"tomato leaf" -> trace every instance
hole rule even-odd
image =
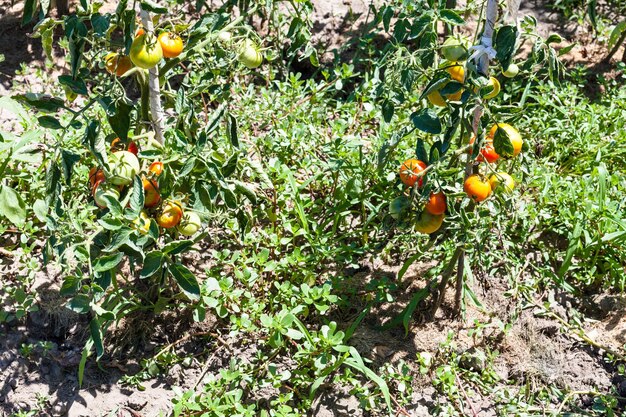
[[[81,160],[81,156],[78,154],[66,149],[61,149],[61,154],[62,168],[65,179],[66,184],[70,185],[74,165]]]
[[[422,93],[420,99],[424,98],[432,92],[440,89],[449,82],[450,78],[449,79],[449,74],[445,71],[441,71],[437,73],[436,72],[435,76],[431,79]]]
[[[140,275],[141,279],[147,278],[153,275],[161,268],[164,257],[163,253],[160,251],[152,251],[146,255]]]
[[[416,128],[427,133],[436,134],[441,133],[442,129],[441,122],[435,110],[428,108],[424,108],[419,111],[412,114],[410,118]]]
[[[61,171],[58,166],[56,162],[52,161],[46,172],[46,200],[49,206],[54,202],[57,202],[57,197],[60,190],[60,185]]]
[[[244,182],[237,180],[232,180],[235,186],[235,190],[247,197],[250,201],[251,203],[256,204],[257,202],[257,195],[255,191],[251,186]]]
[[[24,223],[26,219],[26,207],[22,198],[14,189],[4,185],[0,185],[0,215],[5,217],[16,226],[21,227]]]
[[[132,231],[131,229],[127,228],[126,229],[122,229],[113,235],[110,244],[106,247],[105,251],[112,252],[116,250],[121,246],[129,242],[129,237]]]
[[[91,309],[90,304],[90,297],[83,294],[79,294],[74,297],[70,299],[66,305],[66,307],[75,312],[79,314],[84,314],[88,313]]]
[[[102,340],[102,333],[100,328],[100,324],[98,319],[94,317],[90,322],[89,326],[90,328],[90,333],[96,349],[97,359],[99,359],[103,355],[104,351]]]
[[[83,95],[87,95],[88,91],[85,82],[80,78],[73,79],[73,78],[67,75],[58,76],[58,80],[60,84],[68,87],[73,92],[77,94]]]
[[[443,21],[452,25],[461,25],[465,24],[465,20],[458,14],[453,10],[449,9],[445,9],[441,11],[439,16],[441,21]]]
[[[75,15],[71,15],[64,18],[65,35],[68,41],[68,45],[70,53],[71,69],[71,77],[75,79],[81,62],[85,43],[85,38],[88,34],[88,30],[84,23]]]
[[[496,59],[500,62],[502,68],[508,68],[515,52],[518,31],[515,26],[507,25],[499,28],[495,36]]]
[[[432,31],[427,31],[420,40],[420,49],[425,51],[420,54],[420,61],[423,67],[430,67],[434,64],[435,56],[435,51],[437,44],[438,34]]]
[[[40,125],[44,128],[57,130],[58,129],[62,129],[63,127],[57,118],[53,117],[54,116],[44,115],[46,116],[42,116],[38,117],[38,121]]]
[[[456,93],[461,90],[463,84],[456,81],[449,81],[442,89],[441,87],[440,94],[443,95],[447,95]]]
[[[104,229],[112,231],[118,230],[122,228],[123,224],[123,223],[120,219],[114,218],[113,217],[109,215],[105,215],[105,216],[99,219],[98,220],[98,224],[100,224]]]
[[[141,7],[143,10],[158,14],[163,14],[167,13],[167,8],[163,6],[161,6],[150,0],[144,0],[142,1],[141,2]]]
[[[137,218],[144,206],[145,197],[144,192],[143,183],[141,179],[136,175],[133,182],[133,186],[132,193],[130,197],[130,209],[126,211],[127,216],[128,220]]]
[[[99,37],[104,37],[108,29],[109,29],[111,16],[109,14],[103,15],[99,13],[94,13],[91,17],[91,24],[95,33]]]
[[[99,287],[96,291],[100,293],[104,293],[108,289],[112,282],[112,270],[108,270],[100,273],[94,271],[94,281]]]
[[[383,117],[385,122],[388,123],[390,122],[393,116],[395,110],[395,106],[391,100],[385,100],[382,105],[382,111]]]
[[[87,126],[83,140],[83,142],[90,150],[96,159],[99,166],[104,167],[108,167],[108,161],[107,156],[106,145],[103,137],[99,136],[100,126],[99,121],[92,120]]]
[[[178,254],[192,247],[194,242],[191,240],[180,240],[178,241],[170,242],[161,249],[164,254],[174,255]]]
[[[24,26],[31,22],[37,13],[37,4],[38,4],[37,0],[25,0],[24,6],[21,25]]]
[[[114,115],[108,117],[109,124],[113,130],[122,141],[126,142],[128,139],[128,132],[130,127],[131,119],[131,114],[134,109],[134,107],[128,104],[124,100],[120,100],[116,103]]]
[[[95,260],[93,264],[93,269],[97,272],[102,272],[110,270],[116,267],[123,260],[124,254],[120,252],[116,253],[117,254],[103,256]]]
[[[493,141],[494,148],[497,154],[503,157],[512,157],[514,152],[514,148],[512,143],[506,130],[499,127],[496,130]]]
[[[237,122],[235,117],[230,114],[227,123],[227,136],[231,143],[235,148],[239,148],[239,144],[237,132]]]
[[[418,138],[417,140],[415,153],[416,151],[416,158],[421,161],[426,162],[428,161],[428,152],[427,152],[424,140],[422,138]]]
[[[200,298],[200,287],[196,277],[188,268],[181,264],[180,263],[169,265],[168,269],[171,274],[175,279],[180,287],[187,296],[192,300],[196,300]]]
[[[64,102],[62,99],[43,94],[32,93],[28,93],[15,95],[12,98],[22,103],[27,105],[40,111],[48,113],[52,113],[56,112],[60,109],[65,107]]]

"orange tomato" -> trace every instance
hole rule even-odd
[[[183,214],[182,207],[180,203],[176,201],[167,201],[163,206],[161,212],[157,215],[156,220],[159,225],[164,228],[172,228],[178,225],[181,219]]]
[[[427,167],[426,163],[415,158],[410,158],[403,162],[399,170],[400,179],[405,185],[411,187],[418,181],[418,187],[421,187],[423,184],[423,177],[419,177],[419,182],[417,174],[422,171]]]
[[[99,168],[95,167],[92,167],[89,172],[89,180],[90,188],[93,189],[95,184],[98,182],[104,181],[105,179],[105,175],[103,171]]]
[[[163,163],[159,161],[156,161],[150,164],[148,171],[158,177],[162,174],[164,167]]]
[[[445,193],[441,192],[436,193],[432,192],[425,206],[425,210],[429,212],[430,214],[435,215],[440,215],[445,213],[447,206]]]
[[[112,53],[107,54],[104,59],[106,68],[109,73],[117,75],[118,77],[123,75],[132,68],[132,63],[129,57],[124,55],[119,54],[114,52],[110,52]]]
[[[500,156],[496,152],[493,146],[493,139],[487,137],[483,146],[480,151],[480,153],[477,157],[477,160],[481,162],[485,160],[490,163],[494,163],[498,160]],[[469,145],[473,144],[475,141],[475,135],[470,140]],[[470,152],[471,154],[471,149]]]
[[[504,123],[499,123],[492,126],[487,136],[493,140],[498,129],[498,128],[504,130],[507,134],[511,143],[513,146],[513,156],[517,156],[522,150],[523,141],[519,131],[512,126],[508,124]]]
[[[158,39],[159,42],[163,51],[163,56],[166,58],[174,58],[178,56],[182,52],[183,48],[183,41],[181,37],[176,34],[172,32],[163,32],[159,34]]]
[[[144,191],[144,207],[149,208],[156,206],[160,201],[160,195],[157,182],[153,180],[149,180],[143,176],[142,180]]]
[[[477,174],[473,174],[466,179],[464,183],[464,190],[468,196],[476,202],[480,202],[488,198],[492,191],[490,183],[478,175]]]

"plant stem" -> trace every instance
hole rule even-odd
[[[462,250],[460,255],[458,259],[457,268],[456,284],[455,295],[455,306],[454,310],[456,314],[460,314],[461,310],[462,299],[463,291],[463,279],[465,259],[465,250]]]
[[[609,63],[611,59],[619,49],[622,44],[626,41],[626,30],[624,31],[623,31],[619,39],[613,47],[609,53],[604,60],[605,63]],[[625,52],[624,50],[623,61],[626,56],[626,45],[625,47]]]
[[[482,46],[487,47],[491,47],[495,22],[497,18],[498,4],[497,0],[488,0],[485,17],[485,24],[481,42]],[[455,314],[460,314],[460,309],[462,300],[464,269],[465,261],[464,263],[465,252],[463,247],[458,257],[459,263],[457,273],[457,278],[455,300]],[[477,98],[477,103],[473,113],[472,129],[476,139],[478,136],[478,130],[483,112],[483,108],[481,100]],[[489,68],[489,54],[481,54],[477,63],[477,71],[483,75],[488,76]],[[473,160],[468,156],[465,171],[465,179],[471,175],[473,170]]]
[[[434,320],[436,312],[437,312],[442,302],[445,297],[446,290],[449,279],[452,274],[454,270],[455,265],[460,257],[464,250],[462,246],[458,246],[453,255],[442,274],[442,278],[439,284],[437,293],[437,297],[431,309],[431,319]]]
[[[164,141],[164,119],[163,112],[160,100],[160,89],[158,73],[158,69],[156,65],[155,67],[149,69],[148,86],[148,92],[152,125],[155,132],[155,139],[162,145]],[[141,9],[140,16],[141,14],[142,23],[147,33],[153,33],[154,30],[151,16],[148,11]],[[143,107],[145,91],[142,90],[142,110],[145,114]]]

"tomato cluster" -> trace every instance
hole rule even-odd
[[[445,61],[440,65],[438,78],[432,80],[425,93],[427,99],[433,106],[451,108],[467,102],[472,93],[484,102],[499,95],[501,88],[499,80],[495,77],[473,79],[474,73],[469,78],[466,69],[474,68],[463,63],[469,56],[470,41],[462,36],[448,38],[440,48],[440,52]],[[515,157],[521,153],[523,144],[522,136],[512,125],[505,123],[496,123],[491,126],[479,148],[476,142],[476,137],[472,136],[467,146],[469,157],[468,164],[482,163],[486,165],[474,166],[475,172],[481,171],[481,166],[485,168],[483,171],[492,173],[488,178],[479,173],[475,173],[466,177],[463,184],[464,193],[476,203],[486,200],[494,190],[501,189],[506,193],[511,193],[515,187],[515,181],[508,173],[494,170],[492,165],[502,159]],[[399,218],[404,211],[415,205],[422,208],[415,223],[415,229],[420,232],[429,234],[438,230],[442,225],[447,207],[446,196],[442,190],[422,191],[418,198],[418,191],[424,187],[426,182],[426,174],[430,169],[427,162],[411,157],[402,163],[399,170],[400,181],[407,187],[411,187],[410,197],[403,196],[396,199],[390,204],[390,212],[394,218]],[[512,62],[502,73],[506,77],[514,77],[520,69]],[[498,154],[496,148],[504,154]]]
[[[180,200],[170,199],[162,201],[159,185],[159,177],[164,173],[164,164],[160,161],[154,161],[146,169],[142,170],[137,156],[138,148],[135,142],[130,141],[126,146],[118,137],[111,142],[111,152],[108,158],[108,165],[106,170],[94,167],[89,171],[89,185],[95,204],[102,209],[106,209],[111,199],[120,201],[122,194],[127,193],[136,175],[140,175],[142,180],[144,199],[144,209],[132,223],[133,227],[141,234],[149,234],[152,218],[154,218],[157,224],[164,229],[175,228],[182,236],[193,236],[202,228],[202,222],[198,214],[190,210],[185,210]]]
[[[181,37],[176,33],[167,31],[161,32],[157,37],[140,27],[135,33],[134,39],[131,45],[129,56],[123,55],[116,52],[109,52],[104,59],[106,68],[108,72],[120,77],[132,69],[133,65],[143,69],[150,69],[154,67],[164,58],[176,58],[181,54],[184,48],[184,43]]]

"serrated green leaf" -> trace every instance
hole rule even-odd
[[[465,20],[457,13],[453,10],[449,9],[445,9],[441,11],[439,16],[441,21],[454,25],[463,25],[465,24]]]
[[[24,225],[26,218],[26,206],[21,196],[12,188],[5,185],[0,185],[0,215],[5,217],[16,226],[20,227]]]
[[[515,26],[507,25],[499,28],[495,36],[495,41],[494,46],[496,50],[496,57],[503,68],[508,68],[511,62],[516,49],[517,33],[517,29]]]
[[[40,125],[44,128],[57,130],[58,129],[62,129],[63,127],[59,121],[58,119],[53,116],[47,115],[43,116],[38,117],[38,121]]]
[[[497,154],[503,157],[512,157],[514,152],[514,148],[512,143],[506,130],[499,127],[496,130],[493,141],[494,148]]]
[[[414,126],[418,129],[424,132],[432,134],[437,134],[441,133],[442,129],[442,125],[440,120],[435,110],[428,108],[425,108],[413,113],[410,118]]]
[[[167,13],[167,8],[158,4],[157,3],[150,0],[144,0],[142,1],[141,2],[141,7],[143,10],[158,14],[163,14]]]
[[[191,240],[180,240],[178,241],[170,242],[161,249],[164,254],[175,255],[181,253],[187,250],[193,246],[194,242]]]
[[[116,267],[123,260],[124,254],[122,253],[117,253],[115,254],[103,256],[97,259],[93,263],[93,269],[97,272],[102,272],[110,270]]]
[[[78,78],[74,79],[68,75],[63,75],[58,77],[58,80],[60,84],[68,87],[72,91],[77,94],[84,95],[88,94],[87,86],[82,78]]]
[[[200,297],[200,287],[198,283],[197,279],[193,273],[187,268],[183,265],[178,263],[177,264],[169,265],[168,269],[171,274],[174,278],[179,286],[187,296],[189,298],[192,300],[198,300]]]
[[[164,256],[161,251],[152,251],[146,255],[144,261],[142,270],[140,274],[140,278],[144,279],[149,277],[155,274],[161,267],[163,262]]]

